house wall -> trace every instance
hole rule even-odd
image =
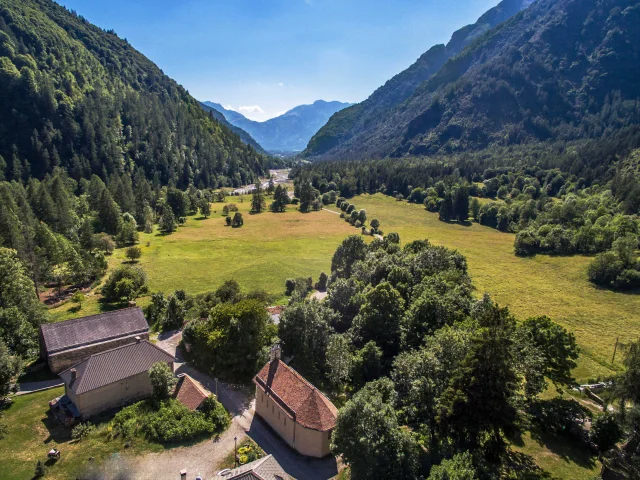
[[[123,406],[136,401],[147,397],[151,395],[153,390],[148,372],[142,372],[142,373],[79,395],[69,395],[69,389],[67,389],[69,397],[75,404],[83,418],[87,418],[110,409]]]
[[[256,413],[268,423],[289,446],[304,455],[320,458],[324,457],[330,453],[330,439],[331,431],[322,432],[315,430],[306,428],[293,421],[292,417],[271,398],[265,392],[259,385],[256,385]]]
[[[137,335],[142,339],[149,340],[149,333],[145,332],[118,338],[103,342],[96,343],[47,355],[47,361],[51,371],[54,373],[59,373],[69,368],[92,355],[124,345],[136,342]],[[41,338],[41,348],[44,343]]]

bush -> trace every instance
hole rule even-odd
[[[287,295],[291,295],[295,289],[296,285],[296,281],[293,279],[287,279],[285,282],[285,287],[286,289],[285,294]]]
[[[327,287],[328,276],[325,272],[321,272],[318,281],[315,286],[316,289],[320,291],[325,291]]]
[[[126,258],[127,258],[132,262],[136,261],[137,260],[141,257],[142,252],[140,248],[136,246],[133,246],[126,249],[125,254]]]
[[[231,417],[222,404],[218,401],[214,395],[211,395],[204,400],[200,410],[212,424],[216,431],[223,431],[231,424]]]
[[[296,205],[300,204],[299,203],[299,198],[293,197],[291,201],[291,204]]]
[[[243,218],[241,213],[240,212],[236,212],[234,216],[231,224],[232,228],[238,228],[242,226],[243,226]]]
[[[114,270],[106,281],[102,289],[102,294],[105,299],[110,302],[118,302],[124,299],[132,300],[141,294],[145,293],[147,289],[146,284],[146,273],[139,267],[128,266],[121,266]]]
[[[230,420],[227,413],[225,419],[217,401],[213,404],[208,399],[207,411],[192,411],[175,399],[168,399],[158,403],[150,401],[142,401],[124,408],[114,416],[111,426],[112,436],[127,439],[140,434],[149,440],[164,443],[182,441],[220,432],[229,425]]]
[[[168,398],[173,390],[177,382],[177,380],[168,364],[164,362],[157,362],[152,365],[149,371],[149,375],[153,390],[153,397],[157,400],[162,400]]]
[[[73,427],[71,434],[72,440],[81,440],[85,438],[93,431],[95,427],[88,422],[84,423],[79,423]]]
[[[616,419],[612,414],[607,412],[595,418],[592,424],[591,434],[591,438],[598,447],[601,452],[605,452],[613,448],[622,439],[624,431]]]

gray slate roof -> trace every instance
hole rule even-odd
[[[42,324],[41,329],[46,351],[50,354],[70,349],[127,336],[148,332],[149,326],[140,307],[132,307],[61,322]]]
[[[228,480],[291,480],[292,478],[285,472],[272,455],[267,456],[234,469],[226,475],[218,477]]]
[[[95,354],[59,374],[67,386],[76,394],[81,394],[130,377],[149,370],[155,362],[171,362],[176,361],[174,357],[158,347],[145,340],[142,340],[138,343],[133,343]],[[76,380],[72,381],[71,369],[76,369]]]

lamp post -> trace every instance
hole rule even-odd
[[[234,436],[234,467],[237,467],[238,458],[237,453],[237,436]]]

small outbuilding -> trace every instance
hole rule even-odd
[[[200,408],[205,399],[207,399],[209,395],[193,378],[186,374],[182,374],[178,376],[178,381],[175,388],[174,394],[174,398],[191,410],[196,410]]]
[[[233,469],[222,470],[218,475],[218,478],[223,478],[227,480],[294,480],[284,470],[275,459],[272,455],[268,455],[262,458]]]
[[[144,339],[149,339],[149,326],[140,307],[132,307],[66,321],[41,325],[39,335],[41,357],[46,360],[53,373],[59,373],[77,363],[94,354],[126,344],[135,343],[137,337]]]
[[[303,455],[320,458],[330,455],[330,439],[337,420],[338,410],[328,398],[301,375],[281,360],[281,351],[279,346],[272,347],[270,360],[253,379],[256,386],[256,412],[289,446]]]
[[[74,405],[82,418],[87,418],[113,408],[117,408],[150,396],[153,392],[149,371],[152,365],[158,362],[166,362],[173,372],[174,357],[148,341],[137,338],[136,342],[95,354],[59,374],[65,385],[65,395]]]

